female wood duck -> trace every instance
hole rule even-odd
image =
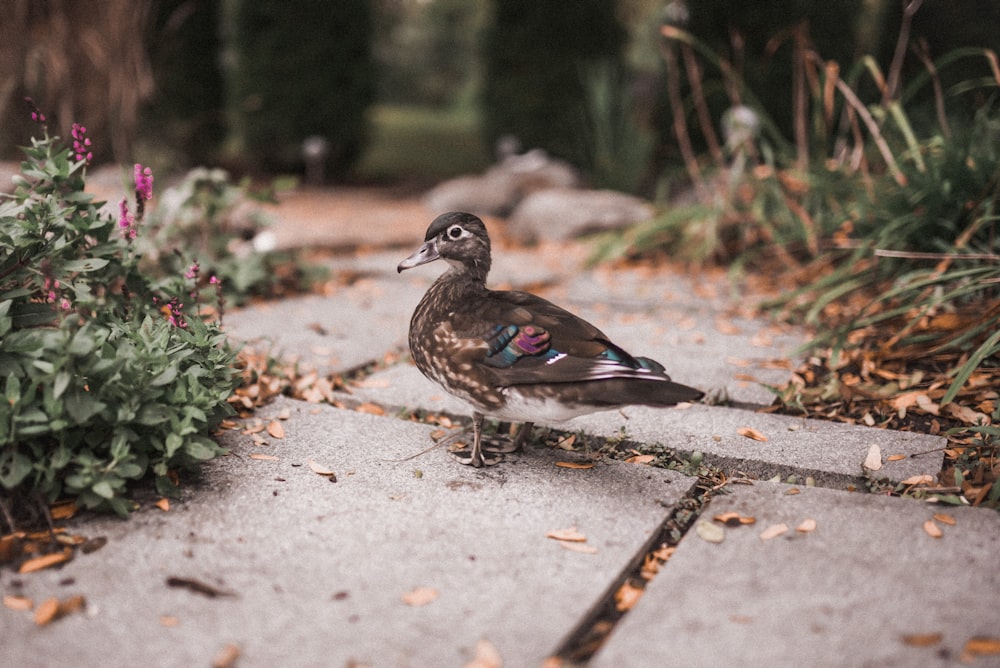
[[[467,455],[457,455],[460,462],[478,467],[502,461],[501,453],[483,455],[482,430],[484,416],[525,423],[507,452],[519,449],[535,422],[560,422],[584,414],[631,405],[669,406],[702,398],[703,392],[671,381],[663,366],[648,358],[632,356],[614,343],[595,326],[546,300],[525,292],[488,290],[486,280],[491,264],[491,245],[484,223],[471,213],[453,212],[438,216],[428,228],[422,246],[397,266],[399,272],[442,258],[451,266],[428,290],[416,308],[410,323],[409,346],[415,364],[423,374],[471,406],[473,419],[473,445]]]

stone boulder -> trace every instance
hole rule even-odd
[[[462,176],[441,183],[425,195],[424,204],[433,215],[451,211],[464,211],[479,215],[504,217],[510,214],[524,197],[535,191],[553,188],[573,188],[580,184],[580,174],[566,162],[551,157],[542,149],[535,149],[526,153],[509,155],[480,175]]]
[[[564,240],[595,232],[617,229],[650,219],[654,214],[653,206],[641,198],[611,190],[590,190],[566,188],[554,188],[531,193],[521,201],[508,220],[508,229],[511,235],[523,241]]]

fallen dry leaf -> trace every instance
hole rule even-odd
[[[732,511],[713,516],[713,520],[720,522],[729,526],[734,526],[754,524],[757,520],[753,517],[740,515],[738,512]]]
[[[173,628],[178,626],[180,622],[179,618],[175,616],[169,615],[161,615],[159,619],[160,625],[167,628]]]
[[[869,448],[867,455],[862,465],[866,470],[876,471],[882,468],[881,448],[876,444],[872,444]]]
[[[918,634],[911,634],[903,635],[902,638],[903,643],[909,645],[919,647],[925,647],[937,644],[943,639],[943,634],[939,633],[922,633]]]
[[[220,650],[213,659],[212,664],[212,668],[233,668],[241,654],[239,647],[233,644],[228,644]]]
[[[951,515],[944,513],[935,513],[933,516],[934,519],[944,524],[954,526],[956,522],[955,518]]]
[[[26,611],[31,610],[34,606],[34,601],[28,597],[17,595],[3,595],[3,605],[9,609],[16,611]]]
[[[817,524],[816,520],[811,518],[807,518],[796,527],[796,532],[808,533],[813,531],[817,528]]]
[[[906,459],[908,455],[902,454],[894,454],[886,457],[886,461],[898,461]]]
[[[924,531],[930,536],[934,538],[941,538],[943,535],[943,533],[939,526],[931,519],[924,522],[923,527]]]
[[[249,435],[258,433],[262,432],[266,429],[266,425],[261,421],[255,421],[253,424],[247,427],[243,430],[241,432],[242,435]]]
[[[60,502],[53,504],[50,508],[50,515],[53,520],[59,520],[68,519],[74,516],[77,510],[77,506],[75,501],[70,501],[66,502]]]
[[[573,451],[575,442],[577,438],[577,434],[572,434],[558,441],[555,447],[568,451]]]
[[[433,588],[424,586],[420,586],[402,595],[401,599],[404,603],[413,607],[419,607],[424,606],[434,601],[439,596],[439,592]]]
[[[637,587],[626,581],[618,589],[614,595],[616,609],[620,612],[624,612],[630,610],[641,597],[644,592],[643,588]]]
[[[371,402],[365,402],[356,407],[357,412],[381,416],[385,414],[385,410],[378,404]]]
[[[328,477],[335,481],[336,476],[333,470],[310,459],[307,463],[311,470],[318,475]]]
[[[57,598],[53,597],[42,602],[35,611],[34,622],[40,626],[46,625],[55,620],[59,612],[59,602]]]
[[[786,490],[784,494],[787,495],[797,495],[801,493],[801,490],[797,487],[792,487],[787,490]]]
[[[165,498],[160,498],[154,505],[158,508],[167,513],[170,509],[170,503],[169,499]]]
[[[973,637],[968,640],[963,649],[963,653],[969,654],[975,656],[1000,655],[1000,638],[996,637]]]
[[[503,664],[502,658],[498,650],[493,643],[485,639],[480,639],[476,644],[474,657],[469,663],[465,664],[464,668],[502,668]]]
[[[565,529],[551,530],[546,533],[546,537],[560,541],[577,542],[585,542],[587,539],[585,535],[577,530],[576,526]]]
[[[590,469],[594,467],[594,462],[584,462],[562,461],[557,461],[555,466],[559,467],[573,469]]]
[[[767,442],[768,438],[763,433],[756,429],[751,427],[742,427],[737,430],[738,435],[757,441]]]
[[[596,547],[588,545],[578,542],[558,541],[558,544],[563,548],[572,551],[585,554],[596,554],[598,551]]]
[[[655,460],[655,456],[647,454],[641,454],[639,455],[634,455],[626,459],[626,463],[645,464],[649,464]]]
[[[274,420],[268,424],[267,430],[270,435],[274,438],[279,439],[285,439],[285,431],[280,421]]]
[[[772,525],[762,532],[759,537],[761,541],[767,541],[777,537],[787,532],[789,528],[786,524],[782,523]]]
[[[923,474],[925,475],[916,475],[901,481],[901,484],[911,486],[931,484],[934,480],[931,475]]]
[[[22,563],[18,571],[20,574],[24,574],[38,571],[59,564],[69,561],[73,556],[73,550],[68,547],[61,551],[33,558]]]
[[[259,453],[253,453],[249,455],[251,459],[270,461],[277,461],[279,458],[275,456]]]
[[[695,527],[696,534],[701,538],[707,542],[714,543],[722,543],[725,537],[725,532],[723,528],[706,520],[700,520]]]

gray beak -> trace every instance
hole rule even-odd
[[[417,251],[402,261],[397,267],[397,271],[401,273],[404,270],[413,268],[420,265],[431,262],[440,258],[437,246],[437,239],[435,238],[425,242]]]

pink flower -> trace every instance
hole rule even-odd
[[[134,177],[135,189],[137,198],[148,200],[152,198],[153,178],[151,170],[148,166],[144,168],[141,164],[137,163],[134,166]]]
[[[221,282],[216,275],[212,275],[209,280],[209,284],[216,285],[221,284]]]
[[[196,260],[188,269],[184,276],[187,279],[196,279],[198,276],[200,268],[198,263]]]
[[[85,161],[85,164],[89,165],[93,158],[93,153],[88,149],[91,145],[91,140],[86,137],[87,128],[77,123],[73,123],[71,131],[73,139],[73,150],[77,161]]]
[[[47,119],[45,115],[38,108],[33,98],[29,97],[24,97],[25,101],[31,106],[31,117],[32,121],[44,127]]]
[[[129,240],[136,238],[137,234],[136,226],[134,217],[130,212],[126,198],[122,198],[119,207],[120,212],[119,227],[123,237]]]

